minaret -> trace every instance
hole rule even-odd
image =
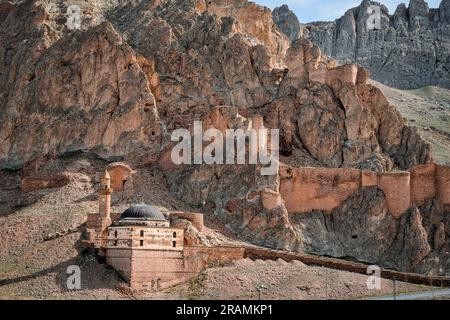
[[[101,180],[101,187],[99,191],[99,215],[110,220],[111,200],[112,189],[111,188],[111,178],[108,171],[106,169],[105,172]]]
[[[112,192],[111,183],[111,177],[106,169],[101,181],[101,186],[99,190],[99,206],[98,229],[97,231],[98,239],[97,247],[101,248],[105,248],[107,243],[107,234],[108,228],[112,223],[110,213],[111,215],[111,196]]]

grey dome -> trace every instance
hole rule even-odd
[[[147,220],[166,221],[165,217],[164,216],[156,207],[144,204],[134,204],[124,211],[121,216],[120,219],[142,219]]]

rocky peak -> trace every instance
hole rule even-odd
[[[450,88],[450,58],[450,0],[443,0],[438,9],[429,9],[428,3],[423,0],[411,0],[408,7],[404,4],[400,4],[392,17],[387,8],[379,2],[364,0],[359,6],[348,10],[342,17],[333,22],[311,23],[306,26],[305,36],[321,48],[324,53],[336,59],[340,64],[351,63],[359,63],[370,71],[373,78],[387,85],[403,89],[409,89],[432,85]],[[379,25],[372,29],[368,28],[367,22],[370,16],[369,6],[379,6],[381,15],[379,21]],[[284,22],[274,19],[282,31],[287,29]]]
[[[450,23],[450,0],[443,0],[440,5],[439,8],[440,17],[441,21],[445,21],[449,23]]]
[[[299,37],[300,31],[300,23],[296,15],[291,11],[287,5],[283,5],[274,9],[272,15],[275,22],[278,27],[292,42]]]
[[[408,9],[410,17],[417,17],[415,16],[427,17],[429,13],[429,8],[428,3],[424,0],[410,0],[409,6]]]

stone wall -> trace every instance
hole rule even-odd
[[[121,274],[125,280],[129,282],[131,287],[135,289],[145,289],[160,290],[183,282],[196,275],[207,267],[221,265],[229,263],[235,260],[244,259],[245,247],[230,246],[218,247],[192,246],[186,246],[183,251],[153,250],[139,250],[128,248],[108,248],[106,256],[107,264],[111,266]]]
[[[309,212],[313,210],[319,210],[330,211],[340,205],[346,199],[361,187],[361,174],[360,170],[352,169],[344,169],[336,168],[332,169],[322,168],[294,168],[282,166],[280,169],[280,193],[285,202],[286,207],[289,212]]]
[[[178,211],[173,211],[175,212],[170,212],[170,217],[174,217],[178,218],[185,219],[191,222],[194,227],[199,231],[202,231],[204,224],[203,214],[201,213],[184,212]]]
[[[397,218],[401,216],[411,205],[410,196],[411,198],[410,177],[410,172],[396,172],[394,173],[388,173],[378,174],[378,180],[377,185],[384,193],[386,200],[389,212]]]
[[[432,163],[431,164],[423,165],[415,167],[410,171],[411,175],[411,205],[418,205],[423,204],[424,200],[434,197],[437,193],[437,181],[435,171],[436,173],[436,165]]]
[[[150,249],[155,250],[182,251],[183,249],[184,230],[179,228],[155,227],[133,227],[125,226],[121,227],[113,226],[108,229],[108,241],[107,248],[134,248],[137,250],[146,250]]]
[[[106,257],[108,265],[112,266],[116,270],[129,282],[131,287],[137,289],[152,289],[156,290],[165,288],[171,285],[185,281],[187,276],[191,274],[185,270],[183,254],[181,251],[153,250],[119,249],[108,248]]]
[[[108,165],[107,169],[111,177],[111,181],[112,187],[114,191],[122,191],[123,188],[128,179],[129,179],[134,172],[131,167],[124,163],[113,163],[109,165]]]
[[[309,266],[317,266],[352,272],[367,275],[367,269],[368,265],[363,263],[328,257],[324,257],[310,254],[281,251],[266,248],[254,247],[245,247],[245,258],[249,258],[253,260],[261,259],[264,260],[276,260],[281,259],[288,262],[296,260],[304,263]],[[382,268],[380,276],[384,279],[389,279],[419,284],[432,285],[438,287],[446,287],[450,286],[450,278],[438,276],[431,276],[414,273],[410,273],[400,272]]]
[[[437,179],[436,183],[437,187],[437,194],[439,201],[445,206],[443,207],[450,211],[450,168],[449,166],[445,166],[437,165],[436,168],[436,175]]]
[[[51,175],[27,176],[22,178],[21,183],[21,189],[23,193],[25,193],[47,188],[52,188],[61,187],[69,183],[70,179],[70,175],[63,173],[57,173],[59,174]]]
[[[410,207],[423,205],[425,200],[436,197],[445,206],[450,206],[450,167],[430,163],[428,164],[414,167],[408,172],[401,172],[379,173],[355,169],[331,168],[294,168],[286,166],[280,166],[280,193],[287,209],[291,213],[303,213],[315,210],[331,211],[362,187],[376,186],[384,192],[389,211],[393,215],[398,218]]]

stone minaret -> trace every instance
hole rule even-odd
[[[112,223],[110,213],[111,215],[111,196],[112,192],[111,183],[111,177],[106,169],[101,181],[101,186],[99,190],[99,211],[97,235],[97,240],[98,239],[96,247],[103,249],[106,247],[107,241],[107,232],[108,228]]]
[[[111,200],[112,189],[111,186],[111,178],[108,171],[106,169],[103,178],[102,176],[101,183],[101,187],[99,191],[99,215],[110,220]]]

